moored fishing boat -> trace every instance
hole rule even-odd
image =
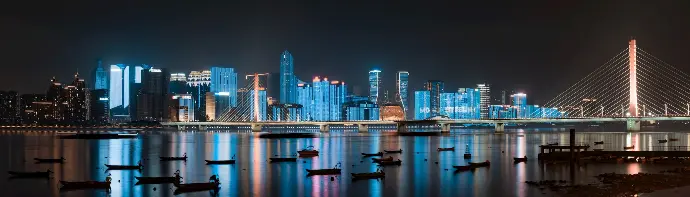
[[[452,167],[456,169],[456,171],[465,171],[475,169],[471,166],[467,165],[463,166],[454,166]]]
[[[385,173],[380,167],[376,172],[364,173],[351,173],[353,179],[372,179],[385,178]]]
[[[377,153],[360,153],[364,156],[363,157],[380,156],[383,156],[383,152],[379,152]]]
[[[50,174],[53,172],[50,170],[48,170],[44,172],[39,171],[31,172],[11,171],[8,171],[8,174],[16,178],[50,178]]]
[[[527,161],[527,157],[525,156],[522,158],[516,158],[518,157],[514,158],[514,162],[517,163],[522,162],[526,162]]]
[[[604,143],[604,141],[600,141],[596,142],[595,140],[594,144],[597,145],[605,144]]]
[[[657,141],[660,143],[665,143],[669,141],[665,139],[664,139],[660,140]]]
[[[624,150],[635,149],[635,147],[633,144],[632,146],[626,147],[624,146],[623,148]]]
[[[669,138],[668,141],[678,141],[678,139],[676,138]]]
[[[269,158],[271,162],[296,162],[297,158],[281,157],[271,157],[273,158]]]
[[[236,160],[235,161],[235,156],[234,154],[230,160],[205,160],[207,166],[208,165],[214,165],[231,164],[235,164]]]
[[[149,184],[168,183],[179,183],[182,178],[180,175],[180,171],[178,169],[174,174],[174,176],[168,177],[134,177],[139,181],[135,184]]]
[[[402,164],[402,161],[399,159],[395,161],[381,161],[377,163],[381,166],[399,165],[398,166]]]
[[[307,169],[305,170],[309,173],[308,174],[307,176],[316,175],[328,175],[341,174],[341,163],[337,163],[334,167],[335,168],[327,169]]]
[[[393,157],[391,156],[384,158],[372,158],[372,162],[376,163],[384,161],[393,161]]]
[[[214,190],[218,190],[220,184],[219,179],[217,175],[214,175],[210,177],[209,182],[205,183],[189,183],[183,184],[179,183],[175,183],[176,190],[174,192],[175,194],[179,194],[183,193],[201,191]]]
[[[59,189],[63,190],[80,189],[109,189],[112,178],[111,180],[110,173],[106,178],[106,180],[102,182],[100,181],[64,181],[62,180],[58,182],[63,186]]]
[[[159,157],[161,161],[186,161],[187,159],[188,158],[186,153],[184,153],[182,157],[165,157],[161,156]]]
[[[472,162],[468,162],[469,166],[476,167],[486,167],[490,166],[490,162],[487,160],[484,162],[477,162],[479,163]]]
[[[451,147],[447,148],[437,148],[437,151],[441,152],[442,151],[454,151],[455,149],[455,147]]]
[[[319,151],[314,149],[314,147],[313,146],[309,146],[299,151],[297,151],[300,157],[310,157],[317,156],[319,155]]]
[[[143,169],[143,166],[140,160],[138,163],[138,165],[114,165],[104,164],[107,168],[107,170],[139,170]]]
[[[384,152],[389,154],[398,153],[402,153],[402,149],[398,150],[384,150]]]

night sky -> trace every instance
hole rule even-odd
[[[673,1],[648,1],[644,4],[639,1],[590,1],[586,4],[561,1],[531,2],[484,4],[463,2],[424,4],[399,2],[338,4],[326,3],[293,3],[263,1],[255,4],[242,4],[225,2],[186,4],[163,1],[144,3],[128,3],[121,1],[87,1],[64,4],[60,1],[30,2],[3,4],[0,10],[0,58],[3,70],[0,74],[0,90],[15,90],[25,93],[44,93],[51,77],[55,76],[62,81],[68,81],[77,70],[88,80],[99,57],[106,63],[146,64],[168,68],[173,72],[207,69],[214,65],[233,67],[242,75],[255,72],[279,72],[279,54],[287,48],[293,55],[296,75],[305,82],[317,75],[345,81],[355,93],[365,94],[367,90],[367,71],[377,67],[383,71],[385,88],[394,96],[395,72],[402,69],[410,72],[410,91],[418,90],[427,79],[445,80],[447,92],[460,87],[474,87],[478,83],[491,83],[493,93],[502,90],[527,92],[529,104],[548,100],[626,48],[629,36],[636,36],[640,47],[671,64],[690,73],[687,47],[690,43],[690,0]]]

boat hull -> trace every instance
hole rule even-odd
[[[402,153],[402,150],[396,150],[392,151],[384,150],[385,153],[393,154],[398,153]]]
[[[62,189],[106,189],[110,188],[110,182],[89,181],[82,182],[78,182],[60,181],[61,186],[62,184]]]
[[[437,151],[440,151],[438,152],[443,151],[454,151],[455,150],[454,146],[453,148],[437,148]]]
[[[341,174],[341,169],[317,169],[309,170],[311,169],[306,169],[306,170],[308,173],[308,175],[330,175]]]
[[[474,168],[471,166],[454,166],[452,167],[456,169],[456,171],[464,171],[471,170]]]
[[[269,158],[271,162],[296,162],[297,158]]]
[[[160,161],[186,161],[187,159],[187,157],[159,157],[160,159]]]
[[[231,164],[235,164],[236,160],[205,160],[207,165],[216,165]]]
[[[490,163],[486,162],[477,163],[469,162],[469,166],[476,167],[489,167],[490,165]]]
[[[403,163],[399,160],[395,161],[384,161],[378,162],[380,166],[388,166],[397,165],[399,166]]]
[[[363,157],[367,157],[378,156],[383,156],[383,153],[381,152],[377,153],[361,153]]]
[[[385,173],[380,172],[382,173],[376,172],[378,173],[351,173],[353,179],[372,179],[385,178]]]
[[[176,184],[176,190],[173,192],[176,194],[201,191],[215,190],[219,190],[219,187],[220,183],[191,183],[189,184]]]
[[[135,166],[123,165],[111,165],[105,164],[108,170],[140,170],[144,167],[139,165]]]

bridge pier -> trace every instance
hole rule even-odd
[[[440,123],[441,131],[442,132],[450,132],[450,124],[448,123]]]
[[[319,125],[319,128],[321,132],[328,132],[329,130],[329,125],[327,124],[322,124],[324,125]]]
[[[206,131],[207,130],[207,126],[199,125],[197,126],[199,127],[197,127],[199,131]]]
[[[640,127],[641,123],[640,121],[632,120],[628,120],[626,123],[627,132],[628,131],[640,131],[641,125]]]
[[[368,132],[368,125],[364,124],[359,124],[357,125],[358,127],[358,131],[361,132]]]
[[[177,127],[179,131],[187,130],[185,129],[187,128],[183,125],[178,125]]]
[[[251,124],[251,128],[252,132],[261,132],[262,130],[262,125],[258,124]]]
[[[497,122],[498,123],[494,123],[495,131],[496,132],[501,133],[505,131],[505,123]]]
[[[402,122],[397,122],[396,125],[397,132],[407,132],[407,124]]]

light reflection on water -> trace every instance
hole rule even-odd
[[[219,131],[209,132],[147,131],[136,139],[96,140],[63,140],[55,138],[52,132],[0,132],[0,170],[23,170],[30,171],[51,169],[55,172],[53,180],[8,180],[6,174],[0,172],[0,188],[6,196],[106,196],[105,191],[70,191],[62,194],[56,186],[58,180],[104,180],[108,173],[112,174],[113,180],[110,196],[173,196],[174,186],[169,184],[155,185],[135,185],[135,176],[171,176],[176,170],[180,170],[185,182],[206,182],[211,175],[218,175],[222,184],[218,196],[462,196],[541,196],[541,191],[524,185],[523,181],[547,179],[570,180],[570,171],[568,165],[542,165],[535,161],[539,152],[538,145],[557,142],[563,144],[569,143],[567,130],[517,130],[502,134],[494,134],[487,130],[454,130],[451,134],[431,137],[401,137],[390,131],[373,129],[368,133],[334,129],[318,138],[306,139],[259,139],[252,133]],[[643,132],[639,133],[613,132],[583,132],[576,135],[575,143],[592,145],[594,141],[605,141],[605,145],[595,145],[606,150],[622,150],[622,147],[635,145],[635,150],[671,150],[673,146],[687,146],[690,136],[686,133]],[[594,175],[606,172],[630,173],[659,171],[671,167],[649,164],[589,164],[576,169],[575,180],[581,183],[591,182]],[[371,180],[351,181],[350,173],[377,171],[377,166],[368,158],[362,158],[361,153],[372,153],[403,148],[403,154],[386,154],[403,161],[403,165],[384,168],[387,178],[383,180]],[[275,156],[292,157],[299,150],[311,145],[322,153],[315,158],[301,158],[295,163],[270,163],[267,158]],[[339,162],[343,164],[342,176],[307,176],[305,169],[331,168]],[[478,169],[473,172],[454,172],[452,165],[466,165],[469,161],[478,162],[491,160],[491,167]],[[104,164],[120,164],[135,165],[141,159],[145,166],[143,171],[105,171]],[[61,157],[68,158],[65,164],[35,164],[30,161],[35,157]],[[229,160],[234,154],[238,164],[230,165],[205,165],[204,160]],[[186,152],[189,158],[187,162],[178,161],[160,162],[158,156],[180,156]],[[526,156],[531,160],[526,163],[513,164],[513,158]],[[209,196],[209,192],[197,192],[179,196]],[[456,151],[438,152],[437,147],[454,147]],[[678,138],[678,141],[659,144],[658,139]],[[466,150],[473,155],[468,161],[462,157]]]

